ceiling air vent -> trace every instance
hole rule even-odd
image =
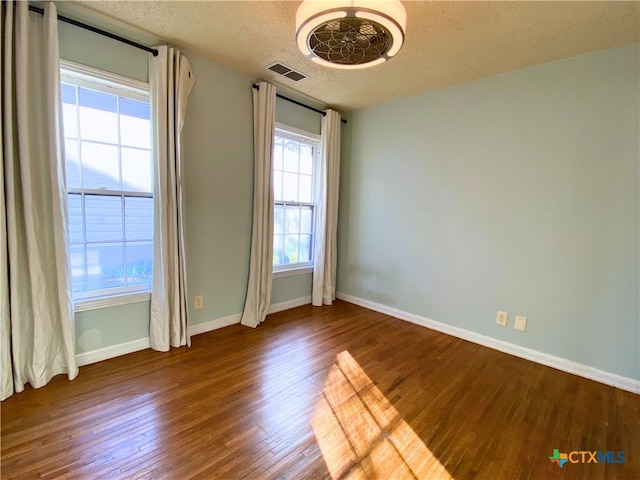
[[[307,76],[279,62],[276,62],[266,67],[266,68],[276,73],[286,77],[296,82],[307,78]]]

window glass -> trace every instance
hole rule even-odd
[[[274,208],[274,242],[273,263],[275,271],[311,265],[313,258],[312,250],[314,229],[315,200],[313,194],[313,172],[318,143],[317,139],[304,137],[294,132],[290,132],[278,127],[274,140],[273,178],[275,203]]]
[[[151,128],[148,92],[142,91],[131,92],[131,88],[105,80],[98,75],[93,80],[63,69],[62,95],[64,128],[71,274],[74,299],[79,300],[139,291],[147,291],[151,289],[153,258],[153,171],[151,151]]]
[[[88,140],[118,144],[118,127],[117,98],[116,96],[80,87],[78,90],[79,104],[79,117],[80,135],[84,140]]]

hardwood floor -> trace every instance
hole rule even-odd
[[[640,396],[587,380],[339,301],[331,307],[301,307],[269,316],[256,330],[236,325],[193,337],[193,346],[160,353],[147,350],[81,368],[74,382],[58,376],[47,387],[15,395],[1,404],[1,466],[3,479],[53,478],[106,479],[198,479],[401,478],[510,479],[636,479],[640,478]],[[625,451],[625,463],[566,463],[562,468],[548,459],[556,448],[562,453],[577,451]]]

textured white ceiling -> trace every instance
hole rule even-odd
[[[84,1],[58,6],[62,12],[80,12],[83,18],[124,34],[122,23],[141,29],[176,45],[193,51],[231,68],[260,79],[271,80],[327,105],[346,110],[352,110],[499,73],[602,49],[620,46],[640,41],[640,2],[582,2],[568,1],[520,2],[404,1],[408,19],[405,45],[398,55],[386,64],[368,69],[352,71],[335,70],[317,65],[302,56],[295,45],[295,13],[300,2],[296,1]],[[267,71],[264,66],[279,61],[310,76],[299,83]],[[110,24],[105,15],[119,21]]]

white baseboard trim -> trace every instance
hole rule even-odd
[[[235,314],[212,320],[189,326],[189,334],[192,336],[197,335],[211,331],[229,326],[235,324],[240,323],[241,318],[241,314]]]
[[[299,298],[288,301],[270,305],[267,313],[270,314],[298,307],[304,305],[311,304],[311,295]]]
[[[190,326],[189,327],[189,331],[192,336],[204,333],[229,326],[231,325],[240,323],[242,314],[240,313]],[[275,313],[311,303],[311,296],[307,296],[276,304],[271,304],[267,312],[269,314]]]
[[[82,366],[98,362],[141,350],[150,348],[150,339],[147,337],[75,355],[78,366]],[[193,336],[240,323],[241,319],[241,313],[239,313],[189,326],[189,334]],[[268,310],[268,314],[275,313],[311,303],[311,296],[307,296],[296,299],[271,305]]]
[[[462,328],[456,327],[414,314],[381,304],[340,292],[336,292],[336,297],[344,301],[437,331],[481,345],[528,360],[566,372],[573,374],[634,393],[640,394],[640,380],[630,378],[604,371],[563,358],[541,352],[470,331]]]
[[[150,348],[150,341],[149,337],[139,339],[111,346],[75,355],[78,366],[82,366],[113,358],[130,353]]]

